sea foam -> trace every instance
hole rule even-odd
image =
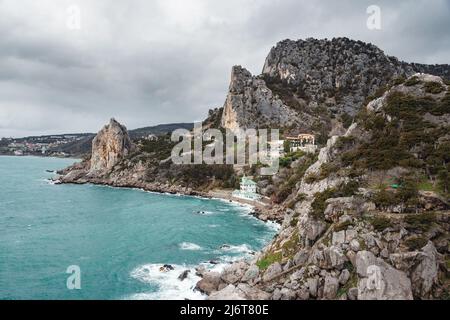
[[[137,268],[131,272],[131,277],[141,282],[157,286],[158,288],[158,292],[140,293],[134,294],[125,298],[125,299],[138,300],[203,300],[207,297],[195,289],[196,283],[202,279],[195,274],[195,268],[178,265],[171,265],[175,269],[164,272],[160,271],[160,269],[164,264],[146,264]],[[190,270],[186,278],[182,281],[178,278],[185,270]]]
[[[203,249],[202,247],[194,243],[186,242],[182,242],[179,246],[180,249],[183,250],[194,251],[198,251]]]

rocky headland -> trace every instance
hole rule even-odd
[[[272,208],[259,215],[283,223],[280,232],[264,249],[251,259],[231,264],[220,273],[199,269],[197,273],[203,277],[196,288],[213,299],[306,299],[377,300],[448,299],[450,290],[450,198],[449,194],[450,174],[450,65],[431,66],[406,63],[385,55],[381,50],[372,45],[343,38],[330,40],[315,40],[283,41],[273,48],[267,58],[261,75],[253,76],[242,67],[233,67],[230,86],[223,108],[211,110],[204,126],[227,128],[281,128],[285,134],[308,132],[316,135],[321,150],[315,154],[287,153],[280,161],[281,170],[274,177],[259,176],[255,168],[236,169],[226,165],[174,165],[169,157],[173,144],[166,136],[157,141],[131,141],[125,127],[113,120],[99,132],[94,141],[91,154],[83,161],[60,172],[60,183],[94,183],[115,186],[141,188],[151,191],[210,196],[211,189],[235,189],[242,173],[255,176],[260,193],[271,199]]]

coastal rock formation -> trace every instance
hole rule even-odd
[[[435,65],[409,64],[387,55],[374,45],[345,38],[335,38],[331,40],[308,39],[295,41],[285,39],[272,48],[266,59],[261,76],[253,76],[245,69],[239,66],[233,67],[229,92],[224,107],[222,119],[222,126],[229,129],[244,128],[285,128],[294,125],[303,130],[319,130],[317,119],[329,132],[332,128],[331,119],[325,112],[337,115],[347,114],[353,116],[362,108],[365,100],[370,96],[376,95],[378,91],[398,79],[408,77],[418,72],[425,72],[450,79],[450,65]]]
[[[413,75],[390,87],[376,99],[368,103],[360,118],[343,135],[331,137],[317,155],[300,158],[266,182],[259,182],[268,190],[290,190],[290,195],[284,195],[285,217],[279,234],[253,260],[228,267],[227,276],[221,278],[220,288],[227,288],[224,292],[211,293],[211,297],[244,297],[238,289],[240,285],[246,284],[266,294],[273,300],[297,299],[387,300],[442,299],[449,293],[448,273],[450,214],[448,201],[434,192],[421,192],[411,177],[419,179],[434,166],[431,158],[439,158],[435,171],[441,170],[441,185],[445,185],[448,170],[450,141],[450,121],[446,118],[450,113],[450,88],[447,81],[439,77],[420,73]],[[386,189],[372,186],[396,179],[401,182]],[[400,161],[399,156],[408,161]],[[433,179],[440,178],[431,174]]]
[[[133,150],[133,145],[128,134],[126,127],[122,125],[114,119],[111,119],[109,123],[100,130],[92,142],[92,151],[89,175],[101,175],[111,171],[116,164],[127,156]]]
[[[275,97],[262,79],[252,76],[250,72],[240,66],[233,66],[231,74],[231,80],[228,94],[224,106],[224,110],[221,122],[222,127],[234,130],[240,128],[244,129],[255,128],[265,128],[272,127],[277,128],[286,126],[301,122],[302,116],[284,104],[279,98]]]
[[[276,300],[337,299],[346,300],[379,299],[443,299],[449,295],[450,287],[448,264],[450,251],[450,208],[448,179],[450,170],[450,91],[448,66],[428,66],[404,63],[386,55],[374,46],[346,39],[321,40],[287,41],[278,44],[270,53],[261,76],[253,76],[242,67],[233,67],[230,87],[223,110],[212,110],[207,123],[209,128],[220,124],[227,129],[284,127],[286,133],[297,130],[308,130],[318,136],[319,151],[314,154],[290,153],[280,161],[280,171],[273,177],[256,176],[261,192],[273,201],[272,210],[283,222],[279,233],[262,251],[244,261],[238,261],[228,266],[220,273],[202,272],[197,288],[211,299],[271,299]],[[114,124],[115,129],[102,129],[91,158],[62,172],[61,182],[76,183],[95,183],[165,192],[204,195],[221,183],[228,188],[234,188],[238,177],[232,167],[203,165],[186,167],[173,165],[170,160],[171,141],[166,138],[154,143],[138,143],[138,152],[132,152],[124,129]],[[251,168],[241,168],[247,175],[256,175]],[[259,217],[268,218],[269,209]],[[419,73],[425,70],[435,75]]]

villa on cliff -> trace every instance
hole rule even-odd
[[[315,139],[315,136],[311,134],[300,134],[297,136],[286,137],[286,140],[289,141],[290,152],[302,151],[308,153],[314,153],[316,152],[318,147],[317,147]]]
[[[260,200],[261,196],[257,193],[257,184],[253,180],[248,177],[244,175],[241,179],[240,186],[240,190],[235,190],[232,194],[233,197],[250,200]]]

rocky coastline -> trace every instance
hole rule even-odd
[[[269,206],[255,206],[254,215],[263,220],[273,220],[281,223],[280,231],[268,245],[249,260],[238,261],[227,266],[220,273],[199,268],[196,273],[202,278],[196,288],[213,300],[375,300],[448,299],[450,292],[450,203],[448,190],[450,137],[450,82],[444,77],[420,73],[413,67],[386,56],[375,47],[346,39],[330,41],[282,42],[269,54],[262,75],[255,77],[241,67],[233,67],[230,87],[224,107],[205,122],[230,129],[259,127],[267,124],[288,129],[292,127],[317,134],[321,150],[314,154],[291,154],[283,159],[279,172],[273,177],[259,177],[258,186],[261,194],[272,198]],[[208,191],[222,182],[232,185],[237,174],[235,168],[215,168],[205,165],[183,167],[170,162],[170,144],[153,148],[139,148],[131,142],[125,127],[113,119],[94,138],[91,157],[60,172],[58,183],[89,183],[120,187],[139,188],[147,191],[234,200],[226,193]],[[369,55],[380,63],[374,70]],[[324,68],[329,62],[337,66],[336,70]],[[323,55],[315,59],[317,52]]]

